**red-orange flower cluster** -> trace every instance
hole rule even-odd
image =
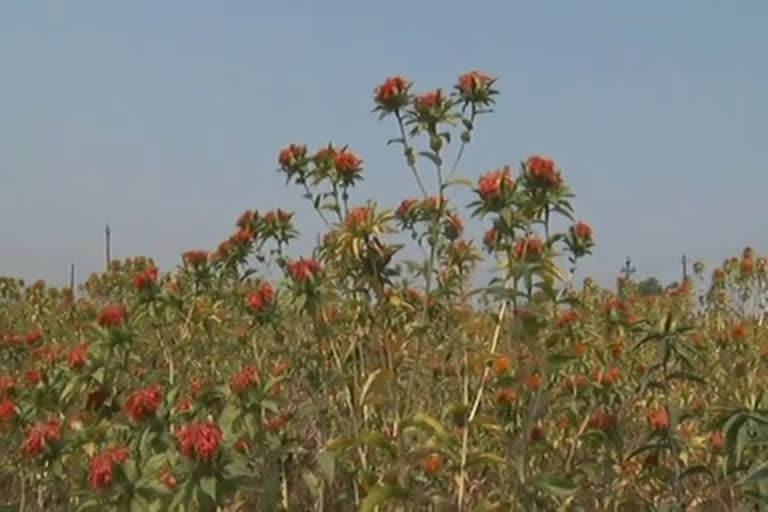
[[[182,255],[182,259],[185,264],[192,267],[196,267],[204,265],[208,261],[209,257],[209,253],[204,250],[191,250],[183,253]]]
[[[648,416],[648,420],[650,425],[653,430],[658,431],[662,431],[666,430],[669,426],[669,416],[668,412],[666,408],[659,408],[650,412]]]
[[[242,392],[255,387],[259,385],[260,379],[257,369],[252,366],[246,366],[236,375],[232,379],[230,384],[231,388],[234,393],[242,393]]]
[[[540,156],[533,156],[528,159],[526,166],[527,173],[534,185],[549,188],[558,188],[562,183],[562,178],[561,173],[557,172],[554,160]]]
[[[124,404],[124,413],[136,422],[141,422],[156,412],[162,400],[162,389],[158,384],[150,387],[136,391],[127,398]]]
[[[538,237],[534,235],[530,235],[529,237],[517,241],[515,245],[515,254],[517,258],[530,261],[539,259],[541,257],[544,247],[544,242]]]
[[[138,290],[143,290],[148,288],[153,285],[157,281],[158,275],[158,269],[154,267],[147,269],[142,271],[135,276],[134,281],[134,287]]]
[[[16,414],[16,406],[13,400],[9,399],[4,400],[0,401],[0,421],[6,421],[12,419]]]
[[[108,488],[112,485],[114,478],[114,465],[125,462],[129,457],[130,453],[127,447],[118,447],[96,455],[91,460],[89,466],[88,482],[92,489],[97,491]]]
[[[338,173],[343,176],[350,177],[359,174],[362,170],[362,166],[363,160],[358,157],[355,153],[348,151],[342,151],[335,156],[334,161],[334,165]]]
[[[43,339],[43,334],[41,330],[37,328],[28,331],[25,335],[25,341],[28,345],[32,345],[38,342]]]
[[[459,216],[455,213],[450,213],[446,218],[444,222],[444,233],[447,239],[453,241],[458,239],[462,234],[464,230],[464,226],[463,222]]]
[[[376,103],[386,112],[390,112],[403,107],[408,103],[408,93],[412,83],[402,76],[388,77],[385,82],[374,90]]]
[[[516,390],[511,388],[502,388],[498,390],[496,397],[497,401],[502,404],[512,404],[517,401],[518,394]]]
[[[306,158],[307,148],[306,146],[297,144],[291,144],[291,145],[281,150],[279,154],[278,161],[281,167],[286,168],[292,167],[296,162],[301,162]]]
[[[608,432],[614,429],[616,425],[616,417],[603,409],[597,409],[592,414],[588,423],[589,428],[597,429]]]
[[[434,91],[425,93],[415,99],[414,104],[417,111],[422,114],[428,113],[432,110],[443,106],[445,101],[445,97],[441,89],[438,89]]]
[[[251,310],[257,313],[261,313],[269,306],[273,303],[275,295],[274,290],[270,284],[264,281],[259,288],[251,293],[248,298],[248,304]]]
[[[415,199],[404,199],[398,207],[396,211],[396,216],[401,219],[407,218],[412,211],[414,207],[419,201]]]
[[[593,231],[591,227],[587,224],[583,222],[579,221],[570,228],[571,233],[574,238],[583,240],[587,241],[592,239]]]
[[[29,368],[25,373],[25,377],[28,383],[35,385],[39,383],[42,377],[42,373],[39,369],[35,368]]]
[[[120,326],[124,323],[126,312],[126,308],[121,304],[112,304],[105,306],[99,317],[98,324],[102,327],[111,328]]]
[[[558,318],[557,323],[559,327],[564,328],[569,326],[573,324],[578,321],[579,315],[577,311],[573,310],[569,310],[562,313]]]
[[[206,421],[202,421],[183,426],[175,435],[180,445],[180,451],[184,455],[202,462],[211,462],[217,453],[222,439],[222,433],[219,427],[214,423]]]
[[[743,324],[739,324],[731,327],[731,338],[735,341],[742,341],[746,338],[748,333],[746,328]]]
[[[316,275],[320,270],[320,264],[314,260],[302,258],[292,263],[288,264],[286,268],[288,272],[294,280],[301,282],[307,281]]]
[[[80,369],[85,365],[87,357],[88,347],[88,343],[82,343],[73,349],[70,354],[68,362],[71,368],[76,369]]]
[[[483,238],[483,242],[485,246],[488,250],[492,250],[500,240],[500,233],[496,228],[492,228],[485,232]]]
[[[26,437],[22,444],[22,450],[25,455],[32,457],[40,456],[50,442],[59,440],[61,436],[61,421],[57,418],[43,423],[39,423],[28,430]]]
[[[478,182],[477,192],[481,198],[486,201],[499,197],[503,190],[510,189],[513,187],[514,183],[511,170],[509,166],[505,166],[504,168],[490,172],[480,178]]]
[[[439,455],[433,454],[427,457],[423,462],[423,466],[425,473],[430,475],[434,475],[438,473],[442,466],[442,460]]]
[[[354,229],[358,228],[368,222],[372,219],[373,215],[371,208],[365,207],[352,208],[348,213],[345,223],[348,228]]]
[[[460,76],[458,82],[457,86],[462,96],[470,100],[477,98],[481,93],[487,93],[488,89],[493,82],[492,78],[484,73],[475,70]]]

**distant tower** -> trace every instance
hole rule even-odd
[[[105,245],[106,267],[108,271],[111,261],[111,232],[110,225],[106,223],[105,230]]]

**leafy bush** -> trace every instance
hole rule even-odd
[[[314,207],[329,229],[311,255],[290,255],[290,242],[298,236],[292,212],[248,210],[236,221],[236,231],[213,252],[194,250],[183,253],[179,267],[162,275],[151,260],[142,257],[113,262],[106,273],[91,276],[78,293],[10,279],[0,281],[0,434],[2,499],[21,510],[461,510],[732,510],[768,503],[768,399],[768,350],[761,303],[768,286],[767,262],[749,250],[718,268],[707,283],[702,265],[676,289],[642,297],[636,283],[622,277],[614,293],[587,280],[579,289],[571,283],[578,261],[593,249],[593,229],[573,216],[573,194],[553,159],[539,156],[487,173],[474,183],[457,176],[458,164],[484,116],[491,113],[497,93],[494,79],[476,71],[461,76],[451,93],[440,90],[414,95],[410,80],[392,77],[374,91],[375,111],[395,127],[390,145],[403,151],[405,171],[415,179],[415,194],[390,211],[373,202],[353,203],[355,185],[364,177],[364,161],[346,146],[329,145],[311,153],[305,145],[292,144],[278,154],[279,171]],[[463,220],[448,194],[459,185],[471,187],[476,198],[467,209],[489,227],[479,244],[465,237]],[[479,262],[497,262],[493,280],[476,290]],[[402,237],[424,256],[414,262],[400,257]],[[438,189],[429,191],[422,178],[425,171],[436,174]],[[281,270],[281,282],[264,280],[268,268]],[[573,224],[561,233],[553,229],[560,219]]]

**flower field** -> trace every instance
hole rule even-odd
[[[653,510],[761,510],[768,505],[768,336],[761,304],[768,292],[768,262],[749,248],[709,272],[700,262],[680,285],[659,295],[641,295],[630,277],[620,277],[614,290],[572,280],[581,259],[589,257],[596,241],[592,228],[578,218],[566,174],[552,158],[534,155],[471,180],[458,175],[459,164],[498,96],[495,79],[476,71],[462,75],[451,88],[416,94],[411,81],[392,76],[374,90],[374,111],[393,128],[389,148],[403,154],[402,178],[413,180],[413,194],[389,209],[355,195],[355,185],[365,177],[365,162],[349,147],[333,144],[313,150],[291,143],[275,159],[288,187],[309,201],[328,229],[311,254],[297,254],[290,243],[299,236],[292,212],[246,210],[234,224],[234,232],[214,250],[187,250],[176,268],[162,273],[147,256],[112,261],[108,272],[92,276],[77,291],[7,278],[0,280],[0,482],[0,505],[9,510],[219,510],[362,511]],[[476,242],[465,233],[463,217],[481,219],[488,231]],[[451,196],[460,186],[471,189],[474,201],[459,205]],[[492,276],[477,268],[492,263]],[[406,245],[418,258],[405,258]],[[266,267],[279,271],[268,279]]]

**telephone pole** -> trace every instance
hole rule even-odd
[[[76,263],[72,262],[70,268],[70,289],[73,296],[74,298],[75,286],[75,264]]]
[[[105,227],[105,248],[106,264],[106,268],[108,271],[110,266],[111,260],[111,232],[110,225],[107,223]]]
[[[687,278],[687,258],[686,254],[683,254],[681,260],[682,265],[682,269],[683,283]]]
[[[620,273],[624,275],[625,278],[629,279],[630,276],[636,272],[636,268],[631,264],[631,258],[627,255],[624,266],[620,269]]]

